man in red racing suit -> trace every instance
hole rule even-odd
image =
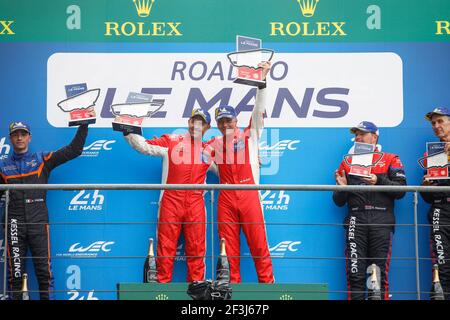
[[[258,190],[221,190],[218,199],[218,227],[219,237],[226,239],[226,248],[230,266],[231,283],[241,283],[240,268],[240,233],[241,227],[246,237],[248,245],[254,260],[259,282],[264,283],[273,283],[274,279],[262,208]],[[221,184],[259,184],[260,170],[258,153],[259,143],[263,128],[263,117],[265,110],[265,84],[263,88],[257,90],[256,100],[249,126],[242,131],[237,126],[236,113],[234,108],[230,106],[221,106],[216,109],[215,118],[219,129],[224,136],[215,138],[207,143],[214,149],[214,160],[217,165]],[[264,78],[270,68],[270,62],[262,63]]]
[[[203,281],[205,277],[206,231],[206,212],[204,203],[203,190],[162,190],[160,198],[160,206],[158,216],[157,243],[157,281],[161,283],[171,282],[173,274],[173,266],[178,240],[182,230],[184,234],[186,247],[185,251],[187,258],[187,282]],[[210,127],[210,116],[207,110],[199,109],[194,109],[188,122],[189,132],[185,134],[166,134],[158,138],[147,140],[140,135],[129,134],[124,137],[134,149],[141,153],[152,156],[159,156],[163,158],[162,184],[205,184],[206,174],[212,163],[211,158],[202,140],[203,135]]]

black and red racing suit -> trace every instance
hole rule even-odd
[[[374,262],[381,270],[381,280],[380,287],[383,299],[388,300],[388,274],[395,221],[394,212],[394,200],[404,197],[404,192],[344,192],[334,191],[333,196],[334,203],[339,206],[348,205],[348,214],[344,221],[346,232],[346,266],[348,289],[348,299],[363,300],[365,296],[366,282],[366,268]],[[374,165],[370,171],[377,176],[377,185],[391,185],[396,186],[407,185],[403,166],[398,156],[394,154],[384,153],[375,153],[373,160]],[[362,177],[349,174],[351,168],[344,160],[339,167],[339,172],[345,171],[348,185],[366,185]]]
[[[431,204],[428,214],[428,220],[431,226],[430,237],[430,249],[432,261],[433,264],[438,264],[439,268],[439,277],[444,293],[445,300],[450,300],[450,261],[448,256],[450,251],[450,193],[440,192],[420,192],[421,195],[425,202]],[[436,186],[450,186],[450,179],[445,179],[443,180],[432,180],[431,185]]]

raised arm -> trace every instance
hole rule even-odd
[[[259,138],[261,137],[262,131],[264,127],[264,116],[266,104],[266,85],[264,84],[258,88],[255,101],[255,105],[252,112],[249,127],[251,134],[255,134]],[[263,71],[263,79],[265,79],[269,71],[271,66],[271,62],[264,62],[260,64]]]
[[[150,140],[146,140],[145,138],[140,135],[134,134],[129,134],[125,136],[125,138],[132,148],[141,153],[152,156],[158,156],[162,157],[166,155],[168,151],[169,145],[169,137],[166,135],[164,135],[159,138],[155,138]]]
[[[88,125],[84,124],[79,126],[77,130],[76,134],[70,144],[57,150],[57,151],[46,154],[44,158],[46,165],[50,170],[57,166],[58,166],[81,155],[86,141],[88,130]]]
[[[251,118],[249,126],[250,131],[253,136],[254,133],[257,137],[261,137],[264,126],[264,118],[266,93],[266,89],[258,89],[256,97],[256,100],[254,108],[251,115]]]

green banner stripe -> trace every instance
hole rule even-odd
[[[119,42],[232,42],[237,34],[249,35],[260,38],[264,41],[281,42],[324,42],[401,41],[450,41],[450,1],[446,0],[279,0],[182,0],[80,0],[76,1],[62,0],[24,0],[20,1],[0,0],[0,41],[32,41]]]

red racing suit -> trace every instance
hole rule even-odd
[[[173,265],[180,233],[183,230],[186,246],[185,253],[187,257],[187,282],[203,281],[205,277],[206,231],[206,213],[203,194],[203,190],[162,190],[160,198],[160,206],[158,216],[157,241],[157,276],[158,282],[163,283],[171,282],[173,273]],[[131,134],[124,136],[130,145],[139,152],[147,155],[163,157],[162,184],[205,184],[206,174],[211,165],[211,156],[205,149],[205,144],[200,141],[194,141],[188,133],[183,135],[170,134],[148,140],[139,135]]]
[[[240,233],[241,227],[246,237],[248,245],[254,260],[259,282],[264,283],[273,283],[274,279],[267,239],[264,219],[259,190],[221,190],[218,199],[218,227],[219,237],[226,239],[226,249],[229,260],[232,284],[241,282],[240,269]],[[213,148],[213,157],[219,172],[220,184],[259,184],[260,170],[258,153],[259,143],[263,128],[263,117],[265,109],[265,89],[258,90],[249,126],[242,131],[237,128],[232,139],[226,139],[222,136],[214,138],[207,143]]]
[[[339,206],[348,205],[348,214],[344,221],[346,232],[346,265],[349,300],[365,300],[366,272],[368,266],[374,263],[380,268],[381,277],[380,283],[382,299],[389,300],[388,283],[388,275],[392,246],[392,238],[395,224],[394,207],[394,201],[404,196],[405,192],[350,192],[334,191],[333,196],[334,203]],[[394,154],[386,153],[379,154],[375,153],[373,157],[373,166],[371,172],[377,176],[377,185],[387,185],[400,186],[407,185],[403,166],[398,156]],[[365,185],[366,183],[361,177],[349,174],[351,167],[343,160],[338,170],[340,172],[345,171],[348,185]]]

